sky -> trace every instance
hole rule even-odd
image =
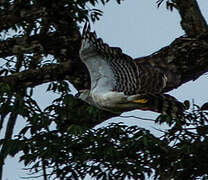
[[[127,54],[134,58],[149,55],[163,47],[168,45],[176,38],[184,34],[184,32],[180,26],[180,17],[175,9],[172,13],[166,9],[164,4],[158,9],[156,4],[156,0],[152,1],[141,0],[139,1],[134,0],[132,1],[123,1],[120,6],[113,0],[104,7],[100,5],[95,8],[103,10],[104,14],[101,20],[91,25],[93,30],[97,32],[98,37],[102,37],[104,41],[110,45],[110,46],[119,47]],[[201,105],[208,101],[208,90],[207,79],[208,75],[204,75],[195,81],[189,82],[170,92],[170,94],[175,96],[179,101],[190,100],[194,100],[195,104]],[[26,172],[21,168],[24,168],[23,164],[18,162],[18,157],[12,158],[10,157],[6,159],[3,175],[3,180],[20,180],[21,178],[26,176]],[[96,128],[105,126],[110,122],[123,122],[129,125],[136,125],[150,130],[155,135],[159,136],[160,132],[154,129],[153,127],[164,129],[169,127],[156,125],[152,122],[142,121],[135,118],[126,118],[116,117],[118,118],[113,118],[95,127]],[[34,89],[34,96],[39,102],[43,108],[52,102],[52,100],[56,98],[54,94],[46,92],[47,85],[41,85]],[[155,118],[158,114],[150,112],[146,112],[137,110],[121,114],[124,116],[135,116],[147,118]],[[208,22],[208,0],[198,0],[199,5],[206,20]],[[15,130],[15,134],[22,128],[25,123],[24,119],[19,118]],[[36,180],[42,180],[42,178],[36,178]],[[85,179],[90,179],[89,177]]]

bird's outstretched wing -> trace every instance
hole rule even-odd
[[[132,60],[132,58],[131,57],[127,55],[122,52],[121,48],[117,47],[110,47],[108,44],[104,43],[102,39],[101,38],[97,38],[97,36],[95,32],[91,32],[91,28],[89,23],[87,22],[86,22],[83,29],[82,34],[82,45],[88,41],[89,41],[91,46],[93,46],[96,51],[101,55],[107,59],[126,59]]]
[[[111,71],[111,75],[115,81],[113,89],[114,91],[123,92],[127,95],[141,94],[154,93],[161,93],[166,85],[167,79],[165,73],[156,68],[151,66],[151,64],[147,63],[138,63],[134,61],[131,57],[123,53],[121,49],[116,47],[111,47],[107,44],[103,42],[102,38],[97,38],[96,33],[90,31],[90,26],[86,22],[82,35],[82,46],[80,50],[80,54],[83,61],[88,67],[90,72],[92,68],[95,70],[91,63],[89,67],[89,56],[92,57],[94,54],[94,59],[99,55],[103,62],[105,62],[107,66]],[[83,54],[88,55],[83,58]],[[93,58],[91,58],[92,62]]]
[[[106,92],[114,90],[116,85],[116,79],[111,66],[108,60],[110,55],[109,54],[105,52],[107,49],[112,49],[100,39],[97,39],[96,33],[90,31],[90,24],[86,23],[83,29],[82,37],[82,41],[80,51],[79,50],[81,60],[87,67],[90,74],[91,82],[91,92],[93,91]],[[120,50],[117,48],[113,48],[113,51],[111,50],[111,56],[113,53],[117,55]],[[107,56],[106,58],[107,54],[109,55],[108,58]]]
[[[174,109],[176,113],[184,110],[183,104],[179,102],[174,98],[168,95],[164,95],[163,91],[168,81],[165,71],[162,70],[151,65],[151,63],[134,61],[131,57],[123,53],[121,49],[116,47],[111,47],[107,44],[103,42],[102,38],[97,38],[96,33],[90,31],[90,25],[86,23],[83,30],[82,37],[82,41],[80,51],[80,57],[87,67],[90,73],[91,81],[91,89],[89,93],[88,93],[95,105],[97,104],[98,107],[111,110],[114,108],[119,109],[122,111],[133,109],[139,109],[156,111],[157,112],[170,111]]]

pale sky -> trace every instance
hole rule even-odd
[[[127,54],[135,58],[148,55],[171,43],[176,38],[184,34],[184,33],[180,26],[180,18],[177,11],[170,12],[165,7],[165,3],[158,9],[154,1],[141,0],[139,1],[134,0],[132,1],[125,1],[119,5],[112,1],[104,7],[100,5],[97,8],[104,10],[104,14],[101,20],[92,25],[92,29],[96,31],[98,36],[103,38],[103,40],[111,46],[116,46],[121,48]],[[204,75],[194,82],[188,82],[170,93],[181,101],[194,99],[196,104],[201,105],[208,101],[208,86],[207,75]],[[26,171],[23,170],[24,167],[22,163],[18,163],[18,157],[14,158],[9,158],[6,159],[3,175],[3,180],[20,180],[22,176],[26,176]],[[114,118],[97,126],[98,127],[106,126],[110,122],[117,122],[122,121],[129,125],[136,125],[152,130],[150,131],[156,135],[160,133],[152,128],[153,127],[161,128],[163,129],[168,127],[156,125],[152,123],[131,118]],[[56,97],[51,93],[45,92],[47,85],[42,85],[35,89],[35,95],[43,107],[47,106]],[[122,114],[125,115],[132,115],[147,118],[155,118],[157,113],[145,112],[138,110]],[[205,18],[208,22],[208,0],[198,0],[198,2]],[[15,131],[16,133],[24,126],[24,119],[19,119],[16,126]],[[42,180],[42,178],[38,178],[35,180]]]

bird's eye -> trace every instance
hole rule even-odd
[[[80,92],[76,93],[74,96],[75,98],[79,98],[80,94]]]

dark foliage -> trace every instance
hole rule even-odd
[[[166,0],[166,7],[167,9],[172,11],[173,9],[177,7],[175,1],[173,0]],[[157,0],[156,4],[157,2],[157,4],[158,9],[165,0]]]
[[[195,109],[185,115],[184,119],[174,119],[174,121],[168,123],[171,127],[168,131],[164,132],[164,135],[160,137],[153,136],[149,131],[135,126],[129,127],[122,124],[112,124],[104,128],[94,129],[88,129],[78,125],[73,125],[67,126],[63,120],[65,115],[64,111],[57,111],[61,106],[54,107],[55,115],[50,116],[47,108],[39,117],[37,113],[28,119],[28,124],[14,140],[2,140],[2,143],[6,143],[10,148],[4,153],[5,157],[7,154],[14,155],[20,151],[24,152],[20,159],[28,167],[32,174],[43,171],[43,165],[47,170],[47,176],[52,178],[57,177],[61,179],[78,179],[78,177],[84,178],[88,174],[99,179],[106,179],[111,178],[122,179],[126,178],[143,179],[147,176],[152,176],[156,179],[159,178],[194,179],[208,174],[208,158],[207,154],[208,148],[207,142],[208,138],[208,113],[195,106]],[[74,118],[78,120],[79,112],[74,112]],[[53,121],[57,128],[48,128]],[[166,123],[161,116],[158,120],[159,123]],[[78,104],[68,104],[69,108],[73,108]],[[60,120],[58,116],[62,116]],[[44,113],[48,114],[45,117]]]

